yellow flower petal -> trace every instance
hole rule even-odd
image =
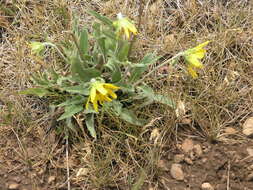
[[[113,26],[115,27],[117,36],[119,36],[123,34],[125,35],[128,40],[130,37],[130,33],[133,33],[135,35],[137,34],[137,30],[134,24],[132,24],[130,20],[127,18],[123,17],[121,13],[119,14],[118,15],[118,20],[117,20],[113,22]]]
[[[108,95],[112,97],[114,99],[118,98],[117,97],[117,96],[112,90],[108,89],[107,88],[108,94]]]
[[[93,103],[93,106],[95,111],[98,112],[98,104],[97,95],[92,103]]]
[[[194,53],[194,56],[198,58],[198,59],[202,59],[205,55],[206,51],[205,49],[201,49],[197,51]]]
[[[210,41],[205,41],[207,42],[202,43],[195,47],[197,49],[201,49],[208,45],[209,42],[210,44]]]
[[[187,59],[188,63],[191,67],[202,68],[203,68],[203,65],[198,59],[195,55],[190,55],[192,56],[186,56],[186,61]]]
[[[90,96],[89,96],[87,100],[85,108],[88,109],[89,108]]]
[[[95,101],[96,95],[96,88],[92,87],[90,91],[90,98],[89,98],[92,103]]]
[[[197,73],[196,72],[192,67],[188,67],[188,72],[194,79],[198,77]]]
[[[101,106],[104,102],[111,102],[112,100],[117,98],[117,96],[114,92],[114,91],[119,89],[120,88],[112,84],[96,81],[91,84],[90,94],[86,104],[86,108],[87,110],[89,106],[89,102],[91,102],[93,105],[95,111],[98,112],[98,101]]]
[[[131,31],[135,36],[137,34],[137,30],[135,26],[131,23],[128,24],[129,31]]]
[[[120,88],[112,84],[106,83],[102,84],[104,85],[104,87],[108,89],[108,88],[114,90],[116,90],[120,89]]]

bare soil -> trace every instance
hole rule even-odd
[[[213,143],[196,140],[188,139],[201,148],[201,152],[197,155],[192,149],[186,153],[182,146],[183,141],[178,143],[172,148],[164,147],[162,151],[163,153],[160,162],[155,170],[156,175],[151,180],[147,177],[141,189],[148,190],[156,189],[163,190],[201,190],[201,185],[206,182],[211,184],[211,186],[218,190],[249,190],[253,189],[253,163],[252,148],[253,142],[249,140],[239,143],[227,143],[217,142]],[[38,189],[42,190],[53,189],[67,189],[66,180],[66,170],[64,162],[65,156],[65,150],[64,145],[56,141],[53,133],[46,137],[41,138],[24,138],[21,143],[10,127],[7,126],[1,129],[10,133],[1,140],[0,148],[10,147],[0,154],[0,189],[4,190],[16,185],[16,189],[25,190],[33,190]],[[175,160],[175,155],[183,155],[184,160],[179,161],[184,174],[184,180],[180,181],[173,178],[170,173],[171,164],[179,162]],[[84,181],[78,181],[74,179],[76,174],[72,170],[71,175],[71,185],[72,189],[84,189]],[[76,159],[72,158],[75,153],[71,147],[70,154],[70,165],[71,169],[80,167],[80,158]],[[114,187],[101,187],[97,189],[130,189],[127,184],[122,183]],[[49,150],[52,151],[51,158],[46,158]],[[20,147],[25,147],[24,152],[20,152]],[[150,181],[157,185],[151,186]],[[46,140],[43,143],[42,139]]]

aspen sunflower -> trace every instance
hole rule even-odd
[[[198,78],[196,77],[198,76],[196,70],[199,69],[203,68],[203,64],[199,61],[203,58],[204,58],[206,51],[207,50],[203,49],[210,41],[207,41],[197,46],[186,51],[184,57],[187,62],[188,66],[187,71],[188,69],[188,73],[194,78]]]
[[[96,82],[92,82],[91,86],[90,91],[89,97],[86,104],[86,109],[88,109],[90,101],[92,103],[95,111],[98,112],[98,103],[101,105],[103,105],[104,102],[109,102],[113,100],[111,99],[116,99],[117,97],[117,95],[113,92],[119,89],[119,87],[115,86],[115,85],[98,81],[94,81]]]
[[[123,34],[125,35],[128,40],[130,37],[130,33],[134,33],[132,34],[137,35],[137,30],[134,24],[127,18],[122,15],[122,13],[118,13],[120,14],[117,14],[117,20],[113,22],[113,25],[116,29],[116,34],[119,36]]]

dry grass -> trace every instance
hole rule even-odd
[[[115,119],[111,122],[106,118],[101,118],[98,128],[100,138],[95,142],[87,136],[80,140],[73,140],[69,159],[71,186],[77,189],[145,189],[152,187],[163,189],[158,179],[159,173],[157,162],[164,154],[170,152],[183,135],[187,135],[212,141],[223,141],[222,135],[224,128],[231,126],[240,128],[243,121],[249,116],[253,115],[252,89],[253,79],[253,5],[251,1],[225,0],[220,1],[212,0],[205,1],[199,0],[182,0],[176,1],[150,0],[145,2],[139,35],[133,49],[132,59],[140,59],[146,52],[156,52],[166,60],[178,52],[194,46],[207,40],[212,40],[205,61],[205,68],[197,80],[191,79],[186,73],[182,63],[174,67],[166,67],[164,72],[157,72],[148,81],[154,85],[158,91],[169,94],[177,101],[183,101],[186,110],[181,111],[181,117],[176,117],[175,111],[156,105],[143,109],[142,114],[151,116],[152,122],[145,127],[134,128]],[[29,188],[36,189],[55,189],[61,187],[66,187],[66,164],[64,143],[60,140],[55,131],[46,133],[52,124],[46,101],[41,99],[16,95],[19,90],[32,86],[29,80],[31,73],[50,67],[60,67],[59,60],[54,53],[50,54],[47,62],[39,61],[31,57],[27,43],[31,40],[42,40],[61,41],[70,29],[71,15],[76,14],[80,16],[83,26],[91,22],[93,18],[84,13],[86,8],[91,8],[114,19],[116,13],[121,12],[138,22],[139,1],[118,0],[102,1],[84,1],[80,0],[72,1],[45,0],[44,4],[34,1],[18,1],[11,3],[1,3],[0,8],[0,71],[0,160],[6,161],[1,170],[7,172],[9,176],[25,176],[28,184],[35,184]],[[236,139],[224,139],[228,142],[243,141],[243,137]],[[56,180],[48,184],[48,176],[56,176]],[[83,171],[83,175],[77,176],[78,171]]]

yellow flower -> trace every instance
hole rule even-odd
[[[198,75],[197,74],[196,70],[199,69],[203,68],[203,64],[199,61],[203,58],[204,58],[206,51],[207,50],[203,49],[210,41],[207,41],[197,46],[186,51],[184,56],[186,61],[187,61],[188,65],[188,72],[193,78],[197,78]]]
[[[31,53],[34,54],[38,55],[42,53],[45,49],[45,44],[41,42],[31,42],[30,45],[31,49]]]
[[[90,94],[86,104],[86,108],[87,110],[89,106],[89,102],[91,102],[93,105],[95,111],[98,112],[98,102],[100,105],[104,105],[102,104],[107,101],[108,102],[112,101],[112,99],[116,99],[117,97],[117,95],[113,92],[119,89],[120,88],[112,84],[100,82],[101,81],[96,81],[91,84]]]
[[[130,37],[130,33],[134,33],[132,34],[137,35],[137,30],[135,26],[131,22],[128,18],[124,17],[123,16],[120,12],[117,16],[117,20],[113,22],[113,25],[116,29],[116,34],[119,36],[123,34],[125,34],[126,38],[129,39]]]

